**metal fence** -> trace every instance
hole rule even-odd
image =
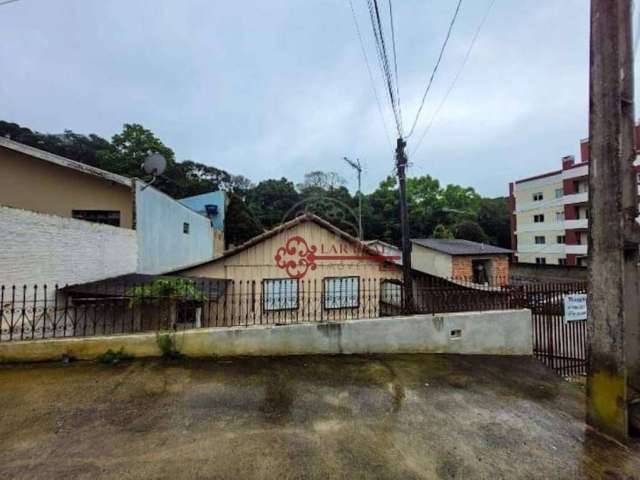
[[[422,277],[415,280],[413,292],[414,302],[411,308],[403,304],[403,285],[396,279],[371,279],[355,277],[338,277],[319,280],[271,281],[181,280],[178,288],[156,283],[100,284],[80,287],[16,286],[0,286],[0,342],[49,338],[109,335],[164,330],[181,330],[193,328],[289,324],[293,323],[342,321],[412,313],[437,313],[528,308],[532,310],[534,355],[563,376],[584,374],[586,366],[586,321],[567,322],[564,316],[564,296],[573,293],[586,293],[586,283],[560,283],[508,285],[504,279],[496,279],[481,285],[467,279],[441,279],[433,277]]]
[[[178,330],[207,327],[274,325],[309,322],[326,322],[379,317],[409,313],[436,313],[521,308],[522,298],[500,280],[481,285],[463,279],[449,280],[430,278],[416,279],[413,292],[414,303],[410,309],[403,303],[402,283],[395,279],[341,277],[318,280],[239,282],[221,280],[181,281],[180,288],[158,288],[155,283],[103,284],[97,283],[92,286],[0,286],[0,342],[63,337],[77,337],[120,334],[162,330]]]
[[[577,283],[555,283],[522,285],[523,306],[532,310],[534,356],[563,376],[586,375],[587,320],[567,321],[564,312],[565,296],[571,294],[587,294],[587,282]]]

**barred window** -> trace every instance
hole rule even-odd
[[[263,281],[262,285],[263,299],[263,311],[292,310],[298,309],[299,304],[298,287],[298,280],[294,279],[268,279]]]
[[[359,307],[360,297],[360,281],[359,277],[331,277],[323,279],[323,305],[325,309],[354,308]]]

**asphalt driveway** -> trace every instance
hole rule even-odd
[[[423,355],[363,357],[303,357],[220,360],[140,361],[114,366],[79,363],[0,367],[0,478],[89,478],[287,479],[364,478],[406,479],[417,478],[640,478],[640,445],[624,447],[588,431],[585,427],[582,387],[564,382],[531,358]]]

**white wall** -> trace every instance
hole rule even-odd
[[[448,278],[452,277],[452,260],[451,256],[422,246],[414,243],[412,245],[412,268],[422,272],[443,278]]]
[[[145,187],[143,183],[136,181],[136,228],[138,236],[138,273],[159,274],[185,267],[205,262],[214,258],[214,231],[208,218],[192,210],[174,199],[150,186]],[[189,234],[183,233],[183,223],[189,223]]]
[[[0,284],[9,285],[34,285],[72,284],[93,281],[109,277],[135,272],[137,261],[136,232],[132,230],[13,208],[0,206]]]

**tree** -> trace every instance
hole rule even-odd
[[[332,189],[342,187],[346,185],[346,182],[344,178],[335,172],[311,171],[304,174],[304,181],[297,186],[300,191],[310,188]]]
[[[159,153],[164,156],[167,161],[168,170],[174,167],[175,161],[174,151],[165,145],[149,130],[138,124],[125,124],[122,133],[116,134],[112,137],[110,148],[98,151],[98,159],[102,165],[108,165],[112,172],[135,177],[139,177],[143,176],[142,165],[149,154],[154,153]]]
[[[438,224],[434,229],[431,238],[438,239],[453,239],[454,237],[453,233],[445,226],[441,224]]]
[[[480,201],[480,206],[477,217],[478,224],[481,226],[488,236],[491,243],[506,248],[510,248],[511,239],[510,236],[510,214],[508,201],[508,197],[500,197],[496,198],[482,198]]]
[[[474,221],[465,221],[456,225],[454,230],[455,238],[460,239],[473,241],[483,243],[485,243],[489,240],[486,234],[478,223]]]
[[[249,211],[261,224],[266,229],[270,229],[280,224],[282,221],[287,220],[295,206],[300,202],[301,196],[296,190],[292,182],[283,177],[279,180],[271,179],[260,182],[256,187],[248,191],[246,197],[246,201]]]

